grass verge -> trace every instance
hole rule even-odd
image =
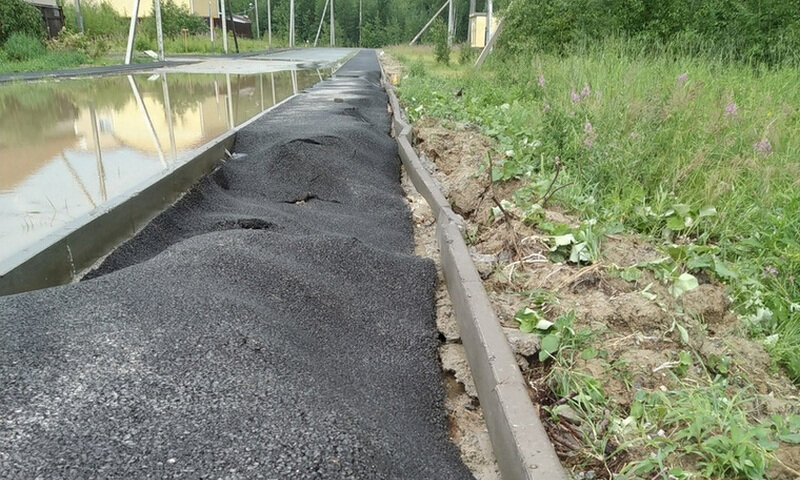
[[[496,63],[477,73],[466,66],[446,67],[435,63],[430,49],[398,47],[389,49],[406,67],[398,88],[422,148],[450,178],[455,170],[443,158],[469,158],[462,175],[450,185],[450,201],[469,221],[468,240],[483,253],[512,252],[484,277],[493,298],[514,306],[506,321],[541,337],[541,352],[530,361],[529,380],[558,451],[577,478],[795,478],[800,434],[796,389],[782,374],[798,379],[798,224],[797,129],[792,85],[798,73],[791,69],[756,70],[709,60],[652,58],[627,51],[625,44],[611,42],[571,57],[536,55],[510,63]],[[489,136],[485,150],[479,141],[454,154],[452,145],[477,136]],[[499,223],[508,223],[516,233],[498,244]],[[609,247],[624,253],[610,256]]]

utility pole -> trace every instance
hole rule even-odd
[[[320,20],[317,33],[315,37],[314,45],[312,46],[317,47],[319,38],[321,31],[325,18],[327,12],[327,8],[330,1],[331,0],[326,0],[324,6],[322,14]]]
[[[215,48],[214,41],[214,22],[212,14],[212,4],[210,0],[208,3],[209,26],[210,32],[210,36],[212,52],[214,52],[214,46]]]
[[[227,21],[225,0],[221,0],[221,15],[222,23],[223,45],[223,50],[226,55],[228,53],[228,49],[227,26]]]
[[[76,16],[76,21],[78,28],[81,33],[84,33],[84,27],[82,15],[81,10],[81,5],[80,0],[75,0]]]
[[[453,0],[449,0],[448,19],[448,34],[447,41],[448,47],[452,46],[454,34],[455,24],[455,18],[454,5]]]
[[[470,0],[469,5],[468,26],[467,24],[468,32],[468,38],[467,40],[469,45],[472,46],[475,41],[475,34],[478,33],[474,31],[473,24],[473,15],[476,9],[476,0]]]
[[[486,24],[485,37],[485,46],[488,46],[491,39],[492,33],[492,25],[493,7],[492,0],[487,0]]]
[[[259,21],[258,8],[258,0],[255,0],[255,10],[256,30],[256,38],[259,39],[261,38],[260,35]]]
[[[155,19],[156,27],[157,38],[158,56],[158,61],[164,61],[165,57],[164,53],[163,32],[161,12],[161,0],[154,0]]]
[[[131,20],[125,58],[123,63],[127,65],[131,63],[133,54],[135,34],[137,25],[138,15],[140,0],[133,0],[133,6],[131,16]]]
[[[290,0],[289,36],[289,48],[293,48],[295,44],[295,17],[294,0]]]
[[[267,0],[267,10],[268,32],[268,45],[271,49],[272,34],[271,21],[271,4],[270,0]]]
[[[330,46],[335,48],[335,28],[334,5],[334,0],[330,0]]]
[[[235,28],[235,21],[232,10],[230,13],[230,17],[231,23],[233,29],[232,32],[235,46],[235,50],[237,54],[239,53],[239,49],[237,37]]]

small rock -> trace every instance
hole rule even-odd
[[[578,414],[568,405],[560,405],[555,408],[555,413],[561,418],[575,425],[580,425],[582,422],[582,420]]]
[[[527,357],[538,353],[540,349],[540,341],[538,336],[530,333],[523,332],[517,329],[509,328],[502,328],[513,351],[518,354]]]
[[[523,372],[528,371],[531,367],[531,365],[527,358],[519,354],[515,354],[515,358],[518,365]]]
[[[499,263],[498,257],[495,255],[482,254],[470,248],[470,255],[481,277],[485,279],[492,274]]]

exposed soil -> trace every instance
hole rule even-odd
[[[587,327],[594,331],[607,354],[606,359],[579,360],[576,369],[599,379],[606,394],[622,409],[628,409],[637,389],[678,389],[676,377],[669,372],[680,351],[690,349],[698,353],[707,364],[710,358],[731,358],[729,377],[732,391],[752,383],[756,391],[757,407],[763,418],[773,414],[783,415],[798,410],[798,389],[778,371],[761,345],[743,338],[736,314],[729,310],[730,302],[724,286],[706,278],[699,278],[700,286],[675,300],[664,285],[646,270],[636,281],[629,282],[612,275],[610,267],[626,267],[660,258],[659,252],[644,239],[627,234],[609,235],[602,239],[600,260],[588,266],[553,262],[548,257],[550,236],[537,228],[523,223],[514,212],[492,219],[491,210],[496,200],[509,199],[519,185],[516,181],[491,186],[484,163],[492,141],[470,127],[443,123],[434,119],[423,119],[413,127],[417,151],[451,203],[453,210],[466,219],[468,243],[500,322],[509,329],[518,329],[514,314],[531,303],[530,292],[541,289],[552,293],[555,300],[542,307],[549,320],[569,311],[575,312],[575,328]],[[542,419],[565,466],[593,467],[579,452],[582,440],[568,422],[555,421],[542,409]],[[548,406],[556,401],[543,379],[548,369],[530,353],[519,358],[533,401]],[[800,470],[796,447],[782,444],[776,455],[789,469]],[[578,226],[580,221],[557,208],[548,207],[544,214],[549,221]],[[769,478],[796,478],[775,461]],[[699,380],[708,374],[696,366],[683,377],[684,382]],[[621,465],[633,452],[622,452],[606,460],[607,465]],[[689,335],[689,346],[682,344],[676,322],[686,328]],[[625,385],[620,371],[608,365],[620,365],[628,376]],[[598,478],[605,474],[598,468]],[[646,288],[650,295],[640,293]]]
[[[462,460],[478,480],[499,480],[500,476],[485,423],[461,341],[439,262],[439,251],[435,233],[435,220],[427,203],[403,173],[402,184],[408,204],[412,212],[415,240],[415,253],[419,256],[432,259],[436,264],[439,277],[436,291],[437,323],[440,341],[439,354],[442,365],[444,386],[446,391],[445,406],[448,414],[450,438],[460,450]]]

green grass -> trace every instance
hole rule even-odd
[[[50,70],[73,68],[89,64],[92,59],[80,52],[48,52],[43,55],[35,58],[23,61],[6,61],[0,52],[0,73],[11,73]]]
[[[464,66],[446,67],[435,63],[429,49],[390,49],[409,69],[398,90],[413,121],[428,115],[477,125],[496,142],[496,149],[505,159],[495,163],[497,180],[529,179],[513,200],[523,209],[530,209],[554,174],[556,156],[565,167],[558,184],[572,184],[556,193],[554,200],[584,218],[646,234],[662,245],[682,244],[714,247],[683,259],[685,271],[697,273],[702,270],[728,284],[743,325],[755,338],[761,338],[773,357],[797,383],[800,379],[800,171],[800,89],[800,72],[794,68],[764,68],[691,57],[648,56],[635,51],[623,41],[609,41],[569,57],[533,53],[507,62],[492,60],[479,72]],[[453,95],[463,87],[463,96]]]
[[[0,73],[10,73],[52,70],[75,68],[86,66],[97,66],[121,64],[124,54],[126,39],[119,37],[108,39],[112,51],[106,55],[95,57],[90,56],[78,51],[68,50],[55,51],[49,50],[43,55],[24,61],[9,61],[0,48]],[[172,38],[165,38],[165,55],[196,54],[223,54],[223,47],[220,35],[215,38],[213,48],[208,35],[198,36],[189,35],[186,39],[182,37]],[[260,39],[238,38],[240,52],[248,52],[264,50],[268,49],[266,39]],[[139,53],[145,49],[157,50],[156,42],[145,36],[137,38],[137,53],[134,58],[134,62],[148,63],[152,60],[144,56]],[[235,53],[233,38],[229,34],[229,53]],[[285,42],[273,37],[273,48],[278,48]]]

